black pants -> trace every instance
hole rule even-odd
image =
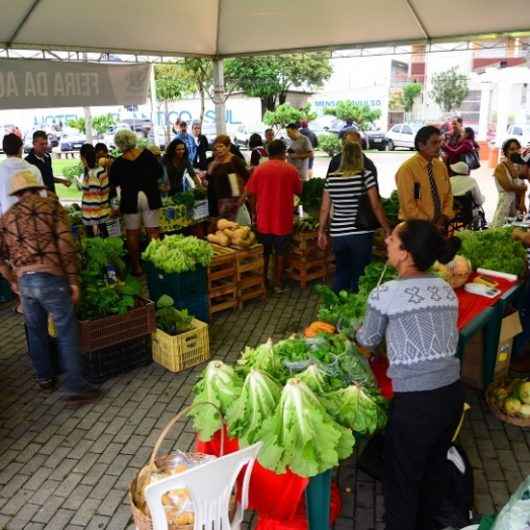
[[[98,225],[99,231],[98,237],[105,238],[109,237],[108,231],[107,227],[105,223],[103,223]],[[88,238],[96,237],[96,235],[94,231],[94,227],[91,225],[86,225],[85,228],[85,233]]]
[[[384,468],[384,486],[386,530],[435,530],[430,514],[439,504],[440,499],[446,495],[447,485],[443,471],[448,449],[463,412],[464,392],[460,381],[451,385],[431,391],[396,393],[392,402],[385,437]]]

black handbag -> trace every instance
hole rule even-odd
[[[377,229],[381,226],[374,213],[372,208],[368,194],[368,190],[365,183],[365,177],[363,172],[362,178],[365,190],[363,194],[359,199],[357,215],[355,222],[356,229],[362,231],[372,231]]]
[[[480,168],[480,162],[479,157],[476,150],[466,153],[464,153],[462,157],[464,162],[467,164],[470,170],[474,170]]]

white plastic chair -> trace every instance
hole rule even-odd
[[[188,490],[194,511],[194,530],[238,530],[244,517],[244,512],[248,505],[248,494],[250,478],[255,460],[263,443],[259,442],[251,446],[197,466],[177,475],[169,477],[147,487],[145,491],[145,497],[151,514],[153,530],[168,530],[168,524],[162,502],[162,496],[171,490],[184,488]],[[246,465],[242,487],[241,498],[231,525],[229,519],[229,506],[231,493],[241,469]]]

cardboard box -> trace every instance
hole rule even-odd
[[[512,350],[513,346],[514,338],[523,331],[518,311],[511,314],[503,318],[501,328],[497,353],[494,378],[496,380],[504,377],[508,375]]]
[[[468,342],[465,349],[462,361],[462,381],[472,387],[480,390],[484,389],[483,378],[483,367],[484,345],[483,331],[479,330]],[[513,343],[515,336],[522,332],[522,328],[518,311],[503,318],[500,332],[494,375],[495,380],[505,377],[508,374]]]

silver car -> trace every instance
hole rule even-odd
[[[393,126],[387,133],[385,138],[386,144],[385,146],[386,150],[393,150],[398,147],[400,148],[415,149],[414,141],[416,134],[423,124],[419,123],[401,123]]]

